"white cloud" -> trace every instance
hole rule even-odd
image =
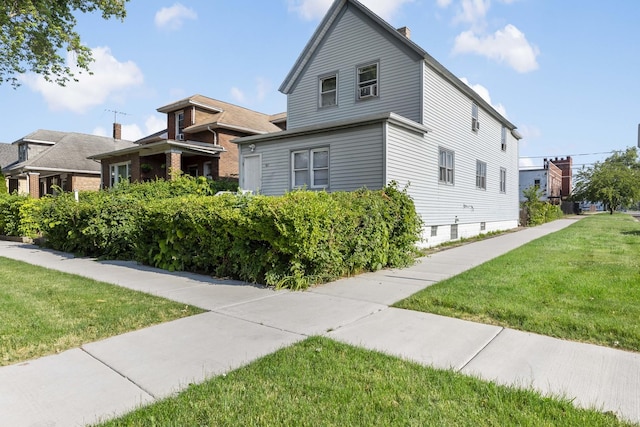
[[[242,104],[246,102],[246,97],[243,91],[240,89],[236,87],[232,87],[231,90],[231,96],[234,100],[236,102],[240,104]]]
[[[271,92],[272,88],[270,81],[262,77],[257,77],[255,81],[255,87],[249,91],[255,96],[247,96],[246,91],[234,86],[230,89],[231,96],[235,102],[242,106],[246,106],[248,104],[252,104],[263,101],[267,95]]]
[[[525,73],[538,69],[538,64],[536,59],[539,54],[538,48],[528,42],[524,34],[513,25],[509,24],[502,30],[496,31],[493,35],[483,36],[478,36],[471,30],[463,32],[456,37],[453,52],[455,54],[474,53],[502,63],[505,62],[511,67],[521,73]]]
[[[489,104],[504,117],[508,118],[505,107],[501,104],[493,104],[491,98],[489,91],[487,88],[479,84],[474,85],[470,84],[467,78],[463,77],[459,79],[472,89],[483,99]]]
[[[442,8],[445,8],[449,6],[452,2],[452,0],[437,0],[437,5]]]
[[[536,126],[528,125],[524,124],[526,125],[519,126],[518,129],[519,133],[523,136],[523,139],[528,141],[542,137],[542,131],[538,128]]]
[[[116,96],[125,91],[142,84],[144,80],[143,74],[133,61],[119,62],[111,53],[109,47],[100,47],[92,49],[94,61],[90,66],[93,74],[81,73],[73,61],[72,53],[67,54],[67,62],[78,80],[69,82],[63,87],[45,80],[42,76],[31,74],[23,76],[24,83],[34,91],[40,93],[45,99],[50,109],[56,111],[68,110],[78,113],[84,113],[90,108],[104,103],[109,97]]]
[[[154,21],[156,26],[161,29],[172,31],[180,29],[183,25],[185,20],[196,20],[198,16],[194,10],[176,2],[172,7],[164,7],[156,12]]]
[[[483,25],[487,13],[490,7],[490,0],[462,0],[460,3],[457,14],[454,19],[454,22],[459,22],[468,23],[474,26]]]
[[[332,4],[333,0],[288,0],[289,11],[297,13],[301,17],[306,20],[312,20],[322,18]],[[391,19],[400,8],[406,3],[412,2],[414,0],[361,0],[361,3],[378,15],[387,20]]]

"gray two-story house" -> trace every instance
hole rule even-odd
[[[331,7],[280,87],[280,91],[287,95],[287,131],[236,139],[239,146],[241,188],[269,195],[277,195],[301,187],[314,190],[349,191],[364,187],[376,190],[395,180],[402,188],[406,185],[424,222],[423,245],[431,246],[445,241],[518,226],[518,134],[513,125],[475,92],[411,40],[407,28],[395,29],[356,0],[336,0]]]

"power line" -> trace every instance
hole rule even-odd
[[[617,150],[611,150],[613,151],[603,152],[586,153],[576,154],[569,154],[565,156],[575,157],[582,156],[598,155],[605,154],[611,154],[615,152]],[[551,161],[551,156],[546,155],[548,156],[521,156],[518,158],[523,159],[530,159],[543,158],[550,159]]]

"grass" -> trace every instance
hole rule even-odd
[[[201,312],[199,309],[109,284],[0,257],[0,311],[1,315],[0,330],[0,367],[73,348],[85,343]]]
[[[450,371],[437,370],[378,353],[353,347],[324,338],[312,337],[300,343],[267,356],[245,367],[198,385],[193,385],[179,395],[142,408],[118,419],[106,422],[100,426],[357,426],[365,425],[431,426],[496,426],[515,425],[610,426],[625,425],[610,414],[575,408],[569,400],[547,398],[530,391],[500,386]]]
[[[508,327],[560,338],[597,344],[640,352],[640,245],[640,223],[623,214],[610,215],[603,214],[588,217],[559,232],[546,236],[448,280],[441,282],[397,303],[396,307],[433,313]]]

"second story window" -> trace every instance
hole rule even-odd
[[[504,126],[502,126],[501,133],[501,149],[502,151],[506,151],[507,149],[507,128]]]
[[[472,103],[472,131],[476,132],[478,131],[480,126],[479,121],[479,116],[478,107],[476,103]]]
[[[333,74],[325,77],[321,77],[319,81],[319,89],[320,93],[319,100],[319,107],[326,107],[333,106],[337,105],[337,75]]]
[[[184,111],[180,111],[175,113],[175,132],[176,134],[175,139],[178,140],[182,140],[184,139],[184,135],[183,131],[185,126],[184,125]]]
[[[28,145],[25,143],[23,143],[19,145],[19,162],[23,162],[27,160],[28,158]]]
[[[379,96],[378,95],[378,62],[362,66],[357,68],[357,99],[365,99]]]

